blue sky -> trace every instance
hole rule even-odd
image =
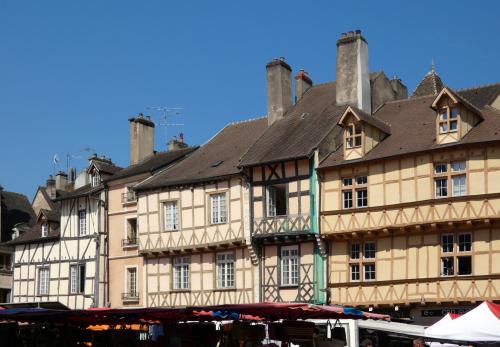
[[[308,70],[315,84],[335,79],[336,41],[342,31],[361,29],[369,44],[370,71],[384,70],[389,77],[399,75],[411,92],[430,67],[431,59],[435,59],[438,72],[448,86],[460,88],[500,81],[500,56],[498,15],[500,8],[499,1],[314,1],[226,1],[0,1],[0,183],[7,190],[20,192],[32,197],[37,186],[42,185],[53,170],[52,157],[57,153],[61,159],[60,169],[66,169],[65,158],[69,152],[74,158],[71,163],[81,169],[90,153],[81,149],[88,147],[112,158],[118,165],[127,165],[129,160],[128,118],[140,111],[158,118],[160,113],[148,110],[148,106],[184,107],[182,115],[170,120],[174,123],[184,123],[183,127],[169,127],[170,135],[183,131],[189,144],[202,144],[228,122],[265,115],[265,64],[274,57],[284,56],[295,72],[302,68]],[[163,127],[156,129],[156,150],[163,150],[165,146]]]

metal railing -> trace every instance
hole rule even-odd
[[[293,232],[307,232],[311,230],[311,219],[309,214],[297,214],[295,215],[287,215],[283,216],[267,217],[258,219],[254,219],[253,226],[253,235],[263,235],[276,233]]]
[[[122,193],[122,204],[125,204],[135,202],[137,201],[137,196],[135,191],[127,191],[129,192]]]
[[[127,237],[129,238],[122,239],[122,247],[133,247],[138,245],[138,238],[136,237]]]

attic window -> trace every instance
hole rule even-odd
[[[349,124],[346,128],[345,136],[345,140],[346,148],[350,149],[353,148],[361,147],[362,143],[362,130],[360,125],[353,124]]]
[[[219,160],[214,162],[211,164],[211,167],[217,167],[223,163],[223,161]]]
[[[41,226],[41,232],[42,230],[41,236],[43,237],[47,237],[48,235],[49,227],[48,223],[43,223]]]
[[[453,133],[458,131],[458,122],[459,112],[457,107],[447,107],[439,109],[438,113],[439,125],[439,133],[442,134]]]
[[[100,183],[100,178],[98,173],[94,171],[91,175],[91,183],[92,187],[95,187],[99,185]]]

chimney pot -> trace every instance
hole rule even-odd
[[[341,32],[341,37],[339,38],[346,38],[347,36],[347,35],[344,31],[342,34]]]
[[[296,82],[295,83],[295,102],[297,102],[303,95],[313,84],[312,80],[310,78],[307,73],[304,69],[301,69],[297,74],[295,77]]]
[[[143,113],[139,112],[138,114],[138,118],[143,118]]]
[[[181,141],[179,141],[182,145],[184,142],[184,140],[183,133],[180,133],[179,136],[179,140]]]
[[[350,37],[354,35],[354,33],[352,30],[348,32],[348,34]]]
[[[358,28],[355,32],[356,34],[361,35],[361,30],[359,29]]]

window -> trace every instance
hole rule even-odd
[[[215,224],[226,223],[227,221],[226,198],[226,193],[220,193],[218,194],[214,194],[210,195],[211,209],[210,220],[211,224]]]
[[[438,198],[450,196],[450,191],[452,196],[465,196],[467,191],[466,186],[466,161],[453,161],[449,163],[441,163],[435,164],[434,169],[435,176],[434,180],[435,188],[435,197]]]
[[[221,253],[216,255],[217,284],[217,288],[223,289],[224,288],[233,288],[235,284],[234,281],[234,261],[235,261],[233,253]]]
[[[363,269],[363,280],[368,281],[376,279],[376,267],[375,263],[376,253],[376,246],[375,241],[365,241],[363,244],[358,242],[352,243],[350,246],[350,261],[349,259],[350,279],[352,281],[361,281],[361,269]],[[362,244],[363,248],[361,249]]]
[[[133,190],[131,186],[127,186],[125,187],[125,191],[126,192],[122,193],[122,204],[125,204],[138,201],[137,200],[137,195],[135,191]]]
[[[367,207],[368,205],[367,179],[367,176],[358,176],[354,178],[343,178],[342,181],[342,197],[343,201],[342,205],[344,209],[347,209],[355,207],[360,208]]]
[[[85,235],[87,231],[86,228],[87,228],[86,221],[86,211],[84,210],[79,210],[78,213],[78,225],[79,235]]]
[[[281,259],[280,263],[281,273],[281,285],[286,286],[298,285],[299,279],[298,250],[298,246],[287,246],[281,248]]]
[[[41,231],[42,237],[46,237],[48,236],[49,228],[49,224],[45,222],[44,222],[41,227]]]
[[[50,275],[50,271],[48,267],[38,268],[38,294],[41,295],[49,295]]]
[[[126,273],[126,296],[124,297],[133,298],[138,296],[137,287],[137,268],[135,267],[128,267]]]
[[[189,289],[189,257],[177,257],[173,259],[174,274],[173,287],[176,290],[180,290]]]
[[[472,258],[471,254],[472,248],[472,237],[471,233],[460,233],[456,238],[454,234],[445,234],[441,236],[441,276],[468,275],[472,275]]]
[[[346,128],[345,134],[345,138],[346,148],[349,149],[354,148],[361,147],[362,143],[362,134],[361,125],[349,124]]]
[[[137,219],[135,218],[130,218],[129,220],[128,218],[126,222],[127,226],[127,244],[130,245],[136,245],[137,243],[138,230],[137,227]]]
[[[439,127],[439,133],[441,134],[452,133],[457,132],[458,128],[458,120],[459,112],[457,107],[447,107],[441,109],[438,111]]]
[[[85,264],[82,264],[78,265],[71,265],[70,268],[70,294],[74,294],[83,293],[85,292]]]
[[[278,185],[268,186],[266,189],[267,195],[266,193],[267,205],[267,216],[269,217],[282,216],[287,215],[287,198],[286,185],[282,184]]]
[[[99,185],[100,183],[100,179],[99,175],[95,170],[91,175],[91,183],[92,187],[95,187]]]
[[[164,229],[168,231],[177,230],[179,229],[179,216],[178,205],[177,201],[169,201],[164,203]]]

